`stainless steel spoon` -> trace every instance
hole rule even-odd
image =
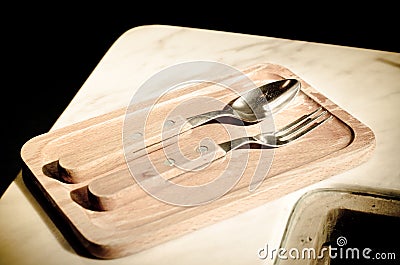
[[[220,110],[212,111],[187,118],[187,120],[191,128],[201,125],[207,122],[220,117],[232,117],[250,123],[255,123],[260,121],[268,116],[277,112],[283,108],[294,99],[300,90],[302,84],[296,79],[284,79],[269,83],[246,92],[229,103],[224,109]]]

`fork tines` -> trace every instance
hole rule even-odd
[[[302,116],[293,122],[287,125],[275,132],[275,136],[278,137],[280,141],[289,142],[297,139],[314,129],[321,125],[325,122],[329,120],[334,117],[331,115],[324,117],[329,113],[321,107],[319,108],[308,114]]]

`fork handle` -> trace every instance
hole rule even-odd
[[[231,117],[235,117],[234,113],[233,113],[232,109],[228,109],[224,110],[220,110],[212,111],[201,114],[187,118],[187,120],[191,127],[192,128],[196,127],[212,120],[217,118],[222,117],[228,116]]]
[[[251,137],[241,137],[219,144],[219,145],[226,153],[233,150],[238,148],[244,145],[254,143],[259,143],[255,138]]]

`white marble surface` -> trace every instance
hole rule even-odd
[[[158,25],[153,25],[131,29],[119,38],[104,56],[70,104],[54,125],[55,129],[126,106],[135,91],[143,82],[161,69],[178,63],[197,60],[207,60],[221,62],[240,69],[259,63],[273,63],[285,66],[373,130],[376,136],[377,146],[371,159],[360,166],[240,215],[140,253],[116,260],[98,260],[82,257],[76,254],[27,189],[19,175],[0,200],[0,264],[7,264],[232,264],[271,264],[272,260],[258,260],[257,250],[267,244],[278,247],[290,212],[295,202],[305,191],[319,187],[329,187],[335,185],[359,185],[364,187],[389,189],[400,192],[399,140],[400,136],[400,54],[387,52],[249,35]]]

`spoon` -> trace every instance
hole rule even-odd
[[[270,115],[276,113],[283,108],[293,100],[300,90],[302,84],[296,79],[283,79],[266,84],[248,91],[233,100],[229,103],[221,110],[212,111],[187,118],[189,127],[193,128],[200,125],[217,118],[226,116],[236,118],[248,123],[255,123],[260,121]]]
[[[178,131],[173,127],[164,134],[161,140],[165,146],[175,143],[176,139],[168,142],[164,142],[185,131],[219,117],[228,116],[240,119],[246,122],[255,123],[280,110],[293,100],[300,90],[300,82],[295,79],[285,79],[266,84],[248,91],[227,104],[222,110],[212,111],[187,118],[182,130]],[[99,166],[100,164],[103,172],[107,172],[110,170],[117,170],[117,168],[126,168],[126,161],[131,161],[154,151],[158,150],[160,141],[159,134],[155,133],[144,141],[140,141],[126,145],[123,150],[118,149],[111,152],[107,149],[97,148],[95,154],[91,152],[90,159],[77,159],[76,155],[82,156],[79,154],[74,154],[59,158],[57,162],[57,171],[54,175],[59,175],[61,169],[67,182],[82,182],[92,178],[94,173],[99,175]],[[106,161],[119,161],[121,156],[122,150],[125,158],[122,163],[109,163]],[[97,171],[92,171],[94,167]],[[151,151],[148,148],[152,147]]]

